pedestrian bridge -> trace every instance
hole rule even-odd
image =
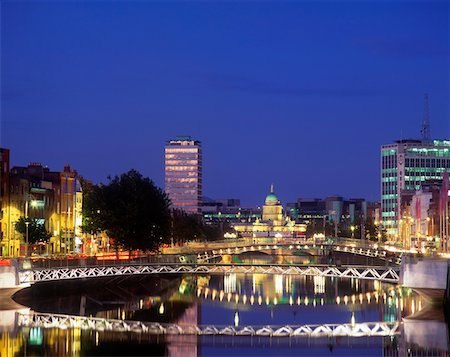
[[[30,312],[18,314],[18,325],[22,327],[33,327],[67,329],[72,328],[79,328],[85,330],[120,332],[127,332],[158,335],[211,335],[234,336],[304,337],[352,337],[375,336],[392,336],[400,334],[400,322],[376,322],[341,324],[303,325],[265,326],[244,326],[188,325],[184,324],[132,321],[68,315]]]
[[[31,284],[44,281],[56,281],[72,279],[99,278],[98,277],[152,274],[228,274],[232,273],[247,274],[272,274],[314,276],[344,278],[353,278],[371,280],[378,280],[384,282],[397,284],[399,281],[399,267],[346,266],[308,265],[304,266],[261,264],[208,264],[134,264],[102,266],[80,267],[59,267],[43,269],[25,270],[19,271],[19,280],[20,284]]]
[[[367,244],[348,242],[321,244],[309,243],[290,244],[286,243],[274,244],[259,244],[249,243],[220,248],[220,243],[216,249],[207,249],[197,246],[191,250],[197,255],[197,262],[206,262],[225,255],[236,255],[249,252],[257,252],[273,250],[278,251],[296,251],[300,250],[307,251],[319,251],[323,253],[330,252],[337,252],[346,253],[381,259],[391,264],[401,265],[402,252],[392,252],[384,247],[380,247],[376,244]],[[187,256],[180,254],[180,261],[185,262]]]

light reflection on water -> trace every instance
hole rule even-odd
[[[162,288],[153,294],[141,294],[130,288],[125,288],[119,284],[113,288],[115,302],[99,296],[98,288],[70,297],[71,304],[80,304],[80,314],[110,319],[169,322],[181,325],[288,325],[339,323],[357,323],[379,321],[396,321],[422,310],[426,304],[422,298],[408,289],[401,289],[396,286],[375,281],[360,281],[356,279],[340,279],[317,277],[256,274],[251,275],[230,274],[222,276],[183,276],[172,280]],[[331,353],[345,355],[359,355],[363,350],[365,355],[396,355],[407,347],[401,336],[390,337],[332,338],[309,339],[303,338],[280,338],[205,336],[155,336],[124,332],[106,332],[75,329],[63,330],[19,327],[14,331],[1,333],[0,356],[27,355],[150,355],[186,356],[233,355],[280,355],[279,350],[284,355],[327,355]],[[47,293],[46,298],[47,310],[56,313],[67,313],[66,297],[55,294],[49,298]],[[123,301],[117,301],[117,296],[124,296]],[[442,355],[449,355],[444,351]]]

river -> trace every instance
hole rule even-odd
[[[419,342],[402,324],[393,336],[348,336],[292,337],[201,335],[165,335],[126,331],[103,331],[91,329],[18,325],[12,330],[2,330],[0,356],[74,356],[139,355],[184,357],[197,356],[397,356],[417,354],[448,356],[448,327],[439,308],[430,307],[424,299],[409,289],[403,289],[395,285],[366,280],[255,274],[228,274],[224,275],[196,275],[123,277],[70,282],[37,284],[16,294],[13,299],[31,311],[51,316],[58,314],[102,318],[108,320],[115,320],[170,323],[180,326],[208,326],[241,328],[248,325],[253,328],[289,326],[295,327],[309,325],[313,328],[326,324],[346,324],[352,326],[375,322],[385,322],[387,327],[410,316],[419,316],[433,313],[439,315],[432,323],[433,329],[438,322],[439,336],[447,336],[446,344],[433,341]],[[418,318],[422,329],[431,323]],[[410,327],[409,331],[418,330]]]

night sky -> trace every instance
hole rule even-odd
[[[282,203],[293,202],[299,197],[321,197],[334,194],[378,200],[380,188],[379,146],[400,138],[418,138],[423,114],[423,94],[429,93],[431,134],[435,138],[450,138],[449,90],[449,5],[447,1],[297,1],[230,1],[224,2],[120,1],[2,1],[1,6],[1,146],[11,149],[12,166],[40,162],[60,171],[67,162],[84,176],[96,182],[106,182],[106,177],[134,168],[164,187],[164,142],[178,135],[190,135],[202,141],[204,153],[204,195],[215,198],[240,197],[243,205],[261,204],[272,182]]]

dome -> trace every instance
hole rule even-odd
[[[265,203],[267,205],[274,205],[279,204],[279,201],[276,195],[272,192],[266,196]]]

